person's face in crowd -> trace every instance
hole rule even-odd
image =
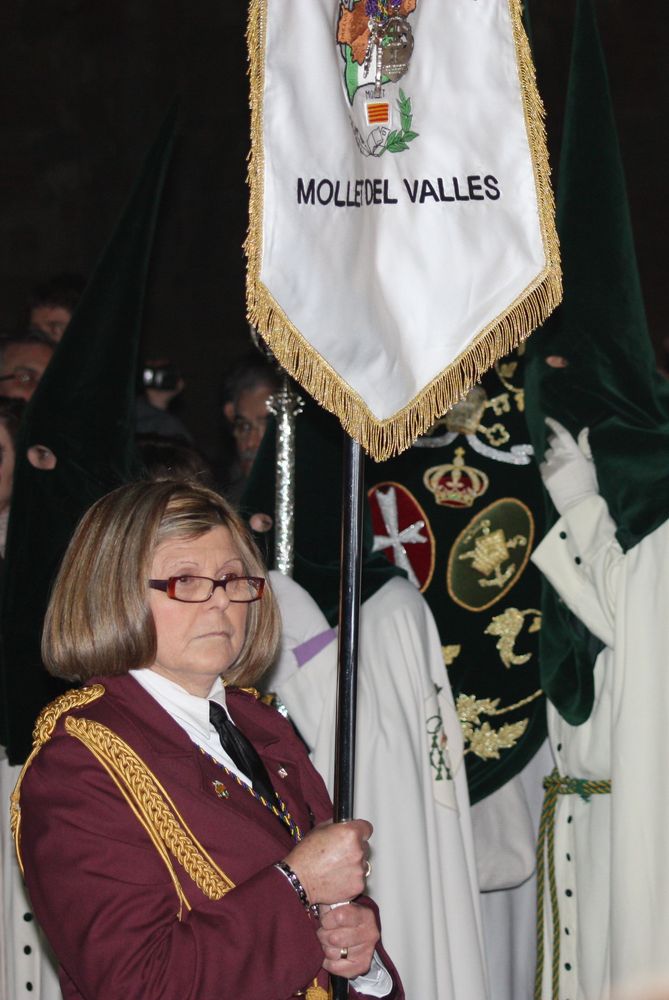
[[[175,682],[191,694],[206,698],[218,674],[224,674],[234,664],[244,644],[247,613],[247,604],[231,603],[222,587],[217,587],[206,603],[185,603],[170,599],[163,591],[149,590],[149,598],[157,635],[156,658],[150,669]],[[221,525],[194,539],[168,539],[156,548],[149,577],[162,580],[181,575],[193,575],[219,579],[227,574],[245,575],[242,560],[227,528]]]
[[[53,470],[57,464],[57,457],[54,452],[45,445],[38,444],[29,447],[27,451],[27,456],[30,463],[33,467],[46,471]]]
[[[55,305],[41,305],[33,308],[30,313],[29,322],[30,329],[41,332],[55,342],[60,341],[71,319],[71,311],[63,306]]]
[[[38,342],[10,343],[4,348],[0,365],[0,390],[3,395],[13,398],[30,399],[53,355],[53,350],[49,345]]]
[[[241,470],[244,477],[248,476],[257,452],[266,430],[269,415],[266,403],[273,390],[270,385],[262,384],[241,392],[235,404],[227,403],[225,409],[226,415],[231,422],[233,433],[235,437]]]
[[[9,506],[12,492],[15,461],[15,451],[14,446],[8,431],[3,422],[0,419],[0,512],[5,511]]]
[[[553,368],[562,369],[569,366],[569,360],[563,356],[557,355],[550,355],[545,358],[546,364]]]

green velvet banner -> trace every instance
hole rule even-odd
[[[532,461],[524,416],[523,357],[521,352],[501,360],[465,398],[407,451],[386,463],[367,463],[366,476],[377,544],[397,565],[410,565],[412,577],[422,591],[436,619],[443,647],[445,679],[450,680],[465,739],[466,761],[471,798],[474,802],[492,793],[521,770],[536,751],[546,735],[544,702],[539,678],[538,643],[541,628],[540,575],[528,558],[543,533],[543,492],[537,468]]]

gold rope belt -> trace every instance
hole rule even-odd
[[[544,932],[545,924],[544,901],[546,889],[546,861],[548,872],[548,883],[553,931],[553,953],[551,975],[552,987],[551,1000],[559,1000],[560,923],[554,860],[555,820],[558,795],[578,795],[587,803],[593,794],[609,794],[611,790],[611,780],[593,781],[562,776],[555,767],[543,782],[545,793],[540,822],[537,847],[537,958],[534,1000],[541,1000],[544,962]]]

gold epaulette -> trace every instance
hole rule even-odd
[[[44,744],[51,738],[59,718],[69,711],[85,706],[98,699],[106,692],[101,683],[67,691],[45,707],[37,718],[33,731],[33,743],[31,752],[21,771],[10,800],[10,827],[20,868],[23,873],[19,842],[20,828],[20,789],[25,773]]]
[[[261,693],[258,689],[252,686],[246,687],[236,687],[231,685],[231,690],[235,690],[252,696],[255,700],[259,700],[262,698]]]
[[[163,785],[132,748],[116,734],[100,723],[83,718],[70,716],[65,721],[65,731],[84,745],[105,769],[146,831],[168,870],[179,900],[179,919],[183,908],[192,909],[171,859],[176,861],[208,899],[218,900],[234,887],[234,883],[222,872],[189,828]],[[36,752],[35,748],[24,768],[12,798],[12,813],[16,808],[16,821],[13,825],[17,855],[21,864],[19,849],[19,786],[25,770]],[[75,705],[71,704],[61,708],[48,729],[48,719],[40,735],[43,744],[51,734],[59,715]],[[89,689],[89,702],[104,692],[104,688],[100,685]],[[36,728],[36,734],[41,721],[49,710],[57,710],[57,701],[41,715]],[[82,695],[86,689],[63,696]],[[88,702],[80,700],[75,707]]]

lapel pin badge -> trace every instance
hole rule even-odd
[[[219,798],[229,798],[229,793],[225,786],[221,781],[217,780],[213,780],[212,783],[214,790],[216,794]]]

